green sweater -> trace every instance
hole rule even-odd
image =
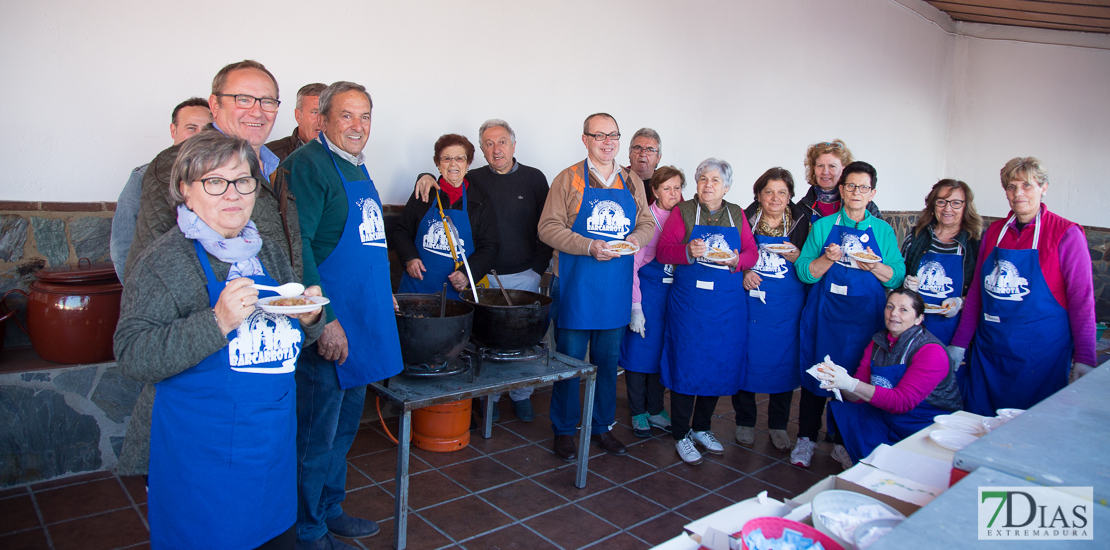
[[[342,237],[348,214],[348,200],[343,184],[336,170],[336,163],[348,181],[365,180],[367,176],[361,168],[335,154],[335,164],[322,144],[316,139],[294,151],[280,164],[276,177],[283,179],[296,199],[303,245],[304,272],[303,283],[308,286],[321,284],[318,268],[328,257]],[[337,319],[331,305],[326,305],[325,312],[328,322]],[[330,297],[332,290],[322,286],[323,294]]]
[[[902,285],[906,270],[903,257],[900,252],[897,237],[891,226],[882,220],[865,211],[864,219],[857,223],[850,219],[843,207],[838,214],[822,217],[816,221],[795,264],[797,273],[802,282],[810,284],[816,283],[822,279],[813,277],[809,269],[809,264],[824,252],[824,245],[839,217],[841,225],[863,230],[870,228],[875,235],[879,249],[878,253],[882,258],[882,262],[893,269],[893,274],[890,280],[881,284],[886,288],[893,289]]]

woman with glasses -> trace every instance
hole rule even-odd
[[[841,199],[838,183],[845,166],[853,162],[853,155],[842,140],[836,139],[830,142],[816,143],[808,147],[805,160],[806,180],[811,187],[798,203],[812,223],[822,217],[836,214],[841,209]],[[871,215],[881,219],[880,209],[873,203],[869,203],[867,208]]]
[[[906,237],[901,248],[908,271],[902,286],[920,293],[926,304],[924,326],[947,347],[959,322],[963,299],[971,284],[979,249],[982,221],[974,206],[974,194],[965,182],[944,178],[934,185],[925,200],[925,207],[912,231]]]
[[[275,286],[297,280],[293,268],[280,243],[263,242],[250,218],[259,187],[259,163],[248,141],[213,132],[203,132],[185,142],[173,166],[170,193],[176,204],[177,226],[154,241],[137,258],[125,285],[115,339],[115,355],[126,376],[147,383],[134,412],[127,437],[149,440],[148,515],[153,548],[294,548],[296,514],[295,363],[302,347],[314,341],[325,327],[320,306],[286,315],[264,311],[258,304],[261,293],[253,284]],[[321,296],[319,286],[305,289],[305,296]]]
[[[804,371],[827,357],[834,363],[845,366],[853,373],[859,364],[865,345],[875,333],[882,329],[886,290],[900,287],[905,274],[905,266],[893,228],[869,212],[868,207],[876,193],[877,172],[869,163],[855,161],[845,167],[839,179],[839,192],[844,204],[836,215],[825,216],[815,222],[795,266],[801,282],[814,285],[809,291],[800,326],[800,365],[802,386],[799,413],[799,436],[791,455],[791,463],[804,467],[810,466],[827,398],[831,393],[819,387],[818,380]]]
[[[961,319],[948,351],[953,368],[958,368],[973,337],[975,344],[968,362],[965,395],[966,411],[993,417],[999,408],[1029,408],[1070,383],[1089,372],[1096,366],[1095,307],[1091,254],[1082,226],[1049,211],[1044,202],[1049,187],[1048,172],[1036,157],[1013,158],[1001,169],[1001,183],[1012,212],[989,226],[982,240],[978,260]]]
[[[475,148],[466,137],[456,134],[445,134],[435,142],[433,160],[441,171],[435,199],[425,203],[413,192],[405,205],[396,229],[399,238],[394,243],[398,256],[405,268],[398,291],[405,293],[436,293],[442,291],[444,282],[449,282],[448,297],[457,300],[460,293],[469,283],[465,265],[456,266],[451,249],[452,245],[459,263],[466,257],[472,274],[480,277],[491,268],[499,250],[499,236],[493,209],[484,193],[469,184],[465,177],[474,156]]]

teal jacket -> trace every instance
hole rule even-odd
[[[795,264],[798,276],[802,282],[810,284],[816,283],[821,280],[812,276],[809,269],[810,263],[823,253],[825,242],[838,219],[844,225],[862,230],[870,228],[875,235],[879,247],[877,251],[882,258],[882,263],[893,268],[893,277],[888,281],[881,284],[888,289],[898,288],[902,284],[906,271],[904,259],[900,252],[897,237],[893,229],[889,224],[865,211],[864,219],[857,223],[851,220],[842,208],[838,214],[820,218],[814,223],[803,248]]]

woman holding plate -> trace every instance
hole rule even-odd
[[[798,278],[794,265],[810,231],[810,222],[803,209],[794,203],[794,182],[791,172],[777,166],[768,170],[757,179],[753,189],[756,200],[744,211],[758,244],[759,261],[744,274],[744,288],[747,292],[748,320],[747,373],[742,387],[732,398],[737,426],[735,436],[740,445],[753,446],[757,416],[756,393],[768,393],[768,429],[773,446],[782,452],[791,449],[787,429],[793,392],[799,386],[798,357],[800,316],[805,302],[806,287]]]
[[[115,354],[125,376],[148,383],[139,404],[154,400],[150,438],[148,515],[153,548],[293,548],[297,512],[294,367],[302,346],[314,342],[325,326],[319,305],[307,313],[284,315],[261,310],[256,284],[273,286],[297,280],[289,259],[279,244],[262,241],[250,217],[261,178],[257,157],[247,141],[214,132],[203,132],[185,142],[173,166],[170,193],[177,203],[177,227],[158,238],[138,257],[125,285],[115,337]],[[319,286],[306,288],[304,296],[320,296]],[[143,415],[137,404],[132,429]]]
[[[735,328],[747,324],[747,308],[743,286],[743,270],[754,266],[758,257],[754,240],[743,209],[722,199],[732,184],[732,167],[723,160],[709,158],[699,164],[695,173],[697,193],[693,199],[679,203],[664,226],[657,250],[657,261],[675,265],[674,281],[669,295],[661,364],[663,385],[671,390],[671,432],[681,459],[690,464],[698,464],[703,460],[695,444],[714,454],[723,454],[723,446],[714,438],[710,423],[719,396],[736,394],[743,382],[747,351],[747,332]]]
[[[791,455],[791,463],[803,467],[810,466],[826,400],[831,393],[819,387],[817,380],[804,372],[828,355],[835,364],[846,365],[853,372],[860,361],[866,342],[882,328],[886,289],[898,288],[902,283],[906,266],[899,251],[897,238],[891,226],[871,214],[868,207],[876,193],[877,171],[869,163],[855,161],[844,168],[839,183],[843,206],[837,214],[824,217],[815,222],[795,266],[800,280],[813,286],[809,291],[800,326],[800,362],[802,385],[799,414],[799,436]]]

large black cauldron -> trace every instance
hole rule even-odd
[[[518,350],[532,347],[540,343],[548,331],[552,298],[544,295],[527,291],[510,289],[506,290],[513,305],[509,307],[499,289],[478,289],[479,304],[474,304],[472,292],[468,289],[462,293],[461,299],[475,307],[473,330],[471,338],[478,346],[499,350]]]
[[[458,356],[463,350],[471,334],[474,309],[472,305],[456,300],[447,300],[445,318],[440,318],[440,296],[435,294],[395,294],[401,313],[396,315],[403,362],[408,365],[439,365]]]

